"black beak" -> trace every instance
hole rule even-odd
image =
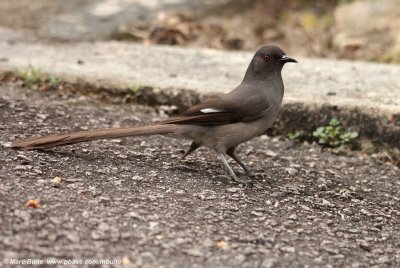
[[[298,63],[296,62],[298,61],[285,55],[284,54],[280,60],[281,61],[285,63],[290,62]]]

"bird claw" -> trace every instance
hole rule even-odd
[[[243,182],[243,186],[246,188],[252,188],[254,185],[252,180],[245,180],[247,181]]]
[[[243,179],[239,179],[235,176],[234,178],[233,176],[233,180],[237,183],[241,184],[242,185],[246,188],[250,188],[253,187],[253,181],[249,175],[250,174],[245,174],[245,178]]]

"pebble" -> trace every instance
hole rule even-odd
[[[258,212],[254,210],[252,212],[251,210],[251,215],[253,215],[259,217],[263,216],[263,213],[262,212]]]
[[[24,160],[28,162],[32,162],[32,159],[23,154],[18,154],[17,157]]]
[[[81,215],[82,215],[83,218],[88,219],[90,216],[89,212],[85,210],[84,210]]]
[[[272,157],[276,157],[278,154],[275,152],[271,150],[266,150],[265,153],[266,155]]]
[[[298,172],[298,170],[294,168],[290,167],[286,167],[288,168],[285,168],[285,171],[292,176],[296,175]]]
[[[135,181],[142,181],[144,178],[142,176],[136,175],[132,177],[132,180]]]
[[[16,171],[21,170],[28,170],[32,168],[32,166],[28,165],[18,165],[14,167],[14,170],[18,170]]]
[[[329,200],[323,199],[322,200],[322,204],[326,206],[331,206],[331,202],[327,201]]]
[[[68,240],[74,243],[78,243],[80,241],[80,237],[74,232],[68,232],[65,234]]]
[[[98,230],[99,230],[103,232],[105,232],[109,230],[110,228],[108,224],[104,222],[101,222],[98,226]]]
[[[94,240],[98,240],[102,239],[102,235],[97,231],[92,231],[91,234],[91,238]]]
[[[236,187],[230,187],[232,188],[227,188],[226,191],[231,193],[235,193],[239,191],[241,189]]]
[[[183,252],[191,256],[199,257],[203,256],[203,252],[198,248],[190,248],[192,249],[183,250]]]
[[[133,219],[141,221],[142,219],[143,221],[143,217],[138,213],[134,211],[130,211],[132,212],[127,213],[127,216]]]
[[[371,249],[371,245],[366,241],[363,240],[359,242],[359,244],[360,248],[366,250],[366,251],[370,251]]]
[[[46,184],[46,180],[42,179],[38,179],[40,180],[37,180],[36,184],[39,186],[42,186]]]
[[[382,256],[378,258],[377,262],[380,263],[384,264],[385,263],[390,263],[390,260],[388,256],[386,255],[384,256]]]
[[[279,262],[276,258],[265,258],[261,264],[260,268],[272,268],[277,267],[277,266]]]
[[[295,247],[288,246],[284,246],[280,248],[281,250],[282,251],[290,253],[294,253],[296,251]]]

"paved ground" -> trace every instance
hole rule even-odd
[[[129,86],[136,86],[165,91],[176,96],[183,91],[193,91],[199,95],[209,95],[229,92],[240,83],[255,51],[248,52],[215,50],[202,48],[198,49],[156,45],[144,45],[122,42],[83,42],[63,44],[57,43],[51,44],[26,41],[21,40],[13,42],[0,37],[0,70],[25,70],[30,64],[45,74],[62,78],[68,81],[80,81],[103,85],[110,85],[124,90]],[[299,64],[286,64],[282,73],[286,85],[284,103],[303,103],[307,106],[328,104],[345,107],[380,110],[389,114],[399,113],[400,107],[400,73],[400,66],[392,64],[382,64],[352,61],[324,59],[301,58],[291,55],[298,60]]]
[[[175,164],[190,142],[178,141],[158,136],[135,139],[101,141],[55,149],[50,151],[14,151],[5,146],[9,140],[19,137],[63,131],[145,124],[166,117],[162,110],[130,105],[107,105],[90,100],[85,97],[57,92],[37,92],[2,83],[0,87],[0,143],[0,258],[69,259],[105,258],[123,260],[137,266],[156,267],[298,267],[311,266],[334,267],[400,267],[400,202],[400,171],[397,167],[381,164],[366,156],[345,157],[322,151],[317,145],[297,144],[277,138],[259,137],[239,147],[239,154],[255,173],[254,188],[242,188],[231,181],[212,152],[200,150],[181,164]],[[24,207],[30,198],[39,199],[41,208]],[[61,184],[55,188],[52,181],[57,176],[61,176]]]

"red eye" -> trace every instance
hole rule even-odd
[[[270,56],[268,55],[264,55],[263,58],[265,62],[269,62],[270,60]]]

